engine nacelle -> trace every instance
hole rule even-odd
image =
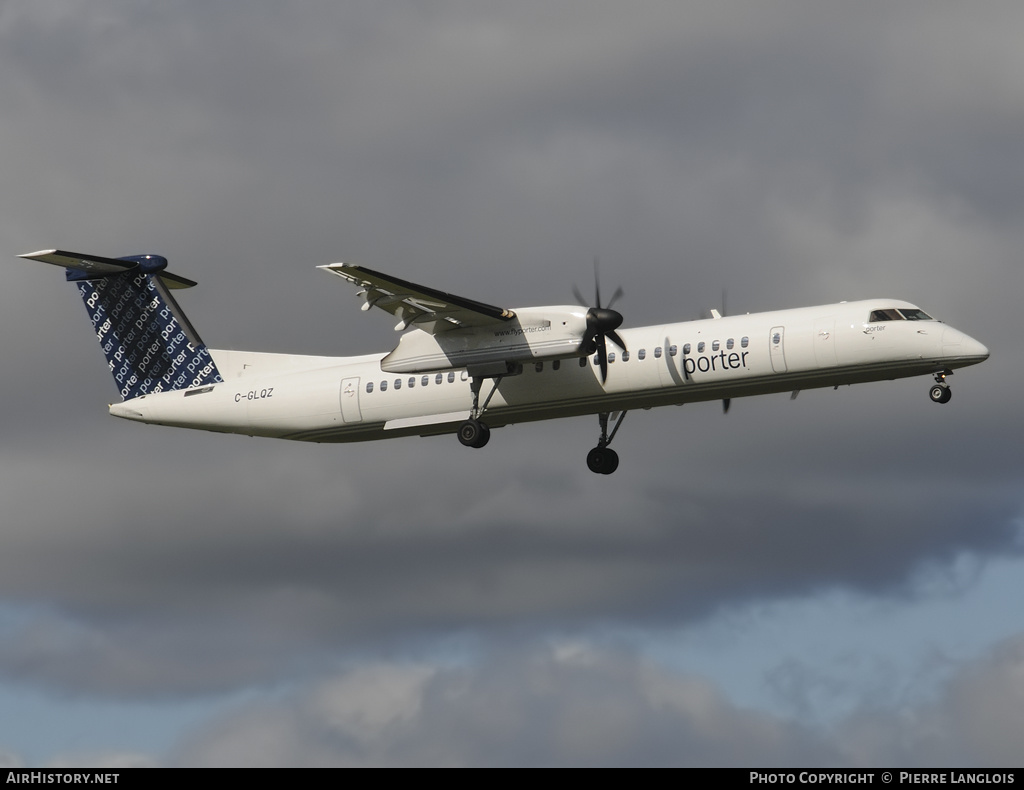
[[[513,365],[536,361],[581,356],[587,325],[586,308],[577,306],[515,308],[515,318],[503,323],[480,327],[455,329],[434,335],[415,329],[402,336],[397,347],[381,361],[382,371],[398,373],[414,373],[470,367],[495,366],[505,363]]]

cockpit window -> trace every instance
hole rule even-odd
[[[921,310],[916,308],[902,308],[898,309],[890,309],[876,310],[871,313],[869,319],[869,323],[874,323],[886,321],[904,320],[917,321],[928,320],[926,321],[934,320],[933,318]]]

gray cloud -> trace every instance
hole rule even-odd
[[[1013,765],[1021,745],[1019,683],[1014,680],[1021,667],[1020,637],[999,644],[990,654],[960,666],[934,700],[903,706],[864,706],[829,727],[813,728],[787,718],[735,707],[716,687],[702,679],[672,672],[627,653],[575,644],[553,649],[493,652],[470,666],[445,669],[420,665],[369,665],[346,670],[283,698],[242,706],[190,734],[170,759],[189,765],[613,765],[766,766],[823,765],[853,767],[888,765],[945,767]]]
[[[184,743],[174,759],[190,765],[647,765],[744,763],[749,764],[791,764],[808,747],[828,753],[830,749],[809,731],[762,715],[740,711],[702,680],[670,675],[631,656],[568,649],[561,655],[545,650],[489,656],[479,665],[464,669],[426,670],[422,667],[387,666],[353,670],[308,689],[280,704],[254,705],[212,724]],[[737,753],[737,741],[746,747]]]
[[[49,465],[57,496],[10,513],[0,574],[6,595],[47,601],[62,615],[29,625],[0,651],[0,671],[34,682],[109,694],[156,695],[230,690],[232,684],[274,676],[301,650],[319,651],[417,641],[468,628],[492,632],[590,626],[605,623],[696,623],[727,604],[804,594],[840,586],[875,594],[914,594],[915,581],[961,556],[1019,552],[1016,500],[1006,481],[960,480],[939,464],[918,463],[917,475],[901,474],[898,459],[876,463],[873,443],[844,439],[844,463],[820,459],[817,471],[806,470],[796,450],[776,452],[771,441],[730,466],[730,451],[682,477],[663,449],[653,451],[668,467],[652,468],[623,491],[609,490],[563,457],[541,459],[533,449],[541,432],[523,427],[507,431],[514,460],[458,471],[469,497],[453,501],[448,467],[423,468],[418,455],[390,460],[388,476],[379,475],[390,446],[358,451],[365,467],[330,465],[337,448],[282,447],[264,441],[209,437],[197,440],[208,450],[204,464],[194,468],[176,451],[163,460],[142,449],[134,465]],[[41,461],[6,482],[9,500],[36,477]],[[659,429],[656,421],[637,428],[633,458]],[[424,451],[460,453],[447,439],[424,440]],[[101,457],[115,457],[120,436],[92,444]],[[174,443],[197,441],[163,429],[142,429]],[[239,448],[260,445],[260,455],[239,461]],[[207,470],[245,466],[225,477]],[[394,489],[395,480],[416,480],[416,486]]]

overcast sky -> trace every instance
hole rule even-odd
[[[1019,3],[902,2],[264,2],[5,0],[0,4],[0,247],[3,251],[0,508],[0,765],[1013,765],[1024,749],[1024,456],[1020,413],[1024,220],[1024,10]],[[115,256],[156,252],[200,285],[178,299],[211,347],[337,355],[389,350],[397,340],[390,316],[359,309],[351,288],[314,267],[343,259],[485,302],[511,306],[570,303],[573,284],[588,292],[596,255],[608,290],[621,283],[626,327],[693,318],[727,296],[734,313],[884,296],[909,300],[988,345],[992,359],[955,375],[951,404],[930,403],[926,378],[735,401],[727,418],[716,403],[631,413],[615,441],[622,465],[613,477],[593,476],[583,462],[599,433],[594,417],[500,428],[483,451],[466,450],[451,436],[323,447],[119,422],[106,413],[117,393],[76,292],[55,268],[15,258],[48,247]]]

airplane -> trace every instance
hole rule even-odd
[[[603,306],[595,273],[595,306],[565,305],[508,309],[453,295],[353,264],[335,263],[317,267],[356,287],[364,310],[377,308],[397,317],[398,342],[390,352],[342,358],[208,349],[184,314],[171,292],[197,283],[167,271],[167,259],[154,254],[114,258],[44,249],[20,257],[62,267],[81,295],[123,401],[108,405],[111,415],[145,423],[311,442],[348,442],[454,433],[467,448],[487,445],[492,427],[596,413],[600,430],[597,445],[587,455],[588,469],[599,474],[613,474],[620,460],[610,446],[628,410],[720,399],[726,412],[733,398],[828,387],[930,374],[930,400],[945,404],[952,398],[947,378],[956,369],[980,363],[990,356],[987,347],[910,303],[893,299],[874,299],[733,316],[712,309],[710,318],[619,330],[624,317],[611,307],[621,289]]]

